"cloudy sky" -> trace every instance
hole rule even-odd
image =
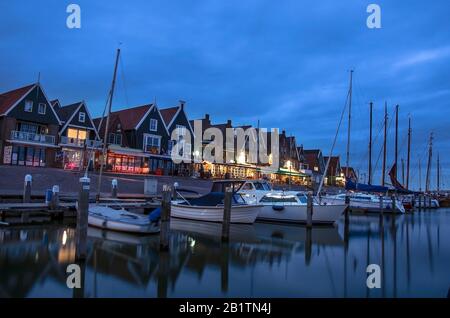
[[[412,182],[417,188],[419,179],[418,162],[422,161],[422,188],[425,180],[426,144],[431,131],[435,137],[432,186],[436,184],[436,153],[440,153],[444,186],[450,187],[450,84],[450,30],[449,26],[450,4],[447,0],[424,1],[341,0],[290,1],[238,0],[90,1],[44,1],[2,0],[0,4],[0,92],[35,82],[41,72],[41,82],[50,98],[59,98],[63,105],[85,99],[95,117],[101,115],[111,80],[116,49],[121,42],[122,56],[113,108],[119,109],[151,102],[156,99],[160,108],[175,105],[179,99],[187,100],[188,115],[194,120],[209,112],[214,122],[222,122],[230,118],[236,124],[256,124],[259,118],[262,127],[284,129],[306,148],[321,148],[325,153],[329,152],[348,89],[350,69],[354,69],[352,140],[350,163],[363,174],[367,171],[368,103],[374,101],[374,152],[375,180],[379,180],[381,167],[381,125],[384,102],[388,104],[390,119],[396,103],[400,105],[400,158],[406,158],[407,117],[411,116],[413,124]],[[71,2],[81,6],[81,29],[68,29],[66,25],[66,8]],[[381,29],[368,29],[366,8],[372,2],[381,6]],[[336,150],[345,163],[346,123],[343,123]],[[389,130],[389,164],[393,159],[393,121]]]

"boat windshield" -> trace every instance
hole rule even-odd
[[[264,203],[265,202],[277,203],[290,202],[297,202],[297,200],[296,196],[292,195],[276,194],[266,194],[261,198],[260,202]]]
[[[257,191],[258,190],[266,191],[270,191],[272,190],[270,185],[268,183],[264,182],[255,182],[254,185]]]
[[[307,197],[306,195],[302,193],[298,193],[297,196],[300,202],[306,204],[307,204]]]

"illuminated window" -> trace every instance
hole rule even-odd
[[[69,128],[67,133],[67,137],[70,138],[82,140],[86,140],[87,138],[87,131],[85,130],[76,129],[72,128]]]
[[[84,112],[79,112],[79,122],[83,122],[84,124],[85,120],[85,116],[86,117]]]

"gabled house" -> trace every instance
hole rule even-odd
[[[342,186],[343,184],[343,179],[341,175],[340,157],[338,156],[332,156],[330,160],[330,161],[326,176],[327,178],[327,185],[338,186]],[[324,159],[325,165],[327,162],[329,157],[325,155]]]
[[[173,148],[177,143],[181,143],[177,146],[179,150],[178,155],[183,159],[181,163],[177,164],[173,163],[170,166],[169,173],[171,174],[188,176],[192,174],[193,167],[192,160],[193,160],[192,147],[194,135],[194,131],[189,120],[185,110],[185,102],[180,100],[178,106],[162,109],[160,111],[170,137],[167,145],[168,155],[170,156]],[[174,139],[174,131],[177,131],[178,136],[178,140]]]
[[[33,84],[0,94],[0,144],[1,164],[31,166],[54,166],[58,140],[58,133],[61,123],[57,114],[53,108],[42,87],[39,83]]]
[[[111,113],[109,122],[108,135],[106,138],[107,148],[108,148],[106,170],[119,172],[134,173],[143,173],[166,174],[170,171],[170,157],[168,153],[168,147],[169,133],[166,127],[162,116],[156,104],[149,104],[141,106],[129,108]],[[106,122],[106,118],[98,118],[94,120],[101,139],[104,139]]]
[[[352,167],[348,167],[348,170],[346,166],[341,166],[341,176],[342,176],[347,179],[351,179],[352,181],[357,182],[358,178],[358,176],[354,168]]]
[[[79,102],[65,106],[61,106],[59,100],[53,100],[52,106],[58,115],[61,122],[59,134],[59,145],[61,148],[58,158],[63,169],[78,169],[83,168],[88,161],[89,155],[93,158],[95,154],[95,150],[100,148],[101,144],[100,139],[93,121],[86,104],[84,101]]]
[[[317,149],[312,149],[314,150],[305,150],[303,151],[305,159],[305,164],[307,165],[307,169],[311,170],[312,174],[312,179],[311,181],[317,186],[320,182],[325,170],[325,163],[321,150]]]

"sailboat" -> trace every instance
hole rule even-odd
[[[118,65],[120,54],[120,49],[117,49],[117,53],[116,58],[113,79],[111,89],[109,95],[107,117],[106,115],[105,132],[103,145],[102,158],[103,162],[101,162],[96,199],[96,204],[89,204],[88,223],[91,226],[103,229],[123,232],[143,234],[153,234],[159,232],[159,224],[157,218],[152,218],[127,211],[123,208],[117,210],[110,207],[98,204],[100,200],[100,190],[103,168],[107,152],[107,146],[109,122],[113,99]]]
[[[347,96],[348,100],[348,126],[347,137],[346,160],[346,170],[345,175],[346,181],[345,188],[347,193],[332,195],[328,195],[320,198],[320,201],[329,204],[335,204],[338,202],[345,203],[348,196],[349,200],[349,209],[353,211],[376,212],[380,212],[381,209],[389,212],[404,213],[405,209],[400,201],[387,197],[379,197],[388,192],[388,188],[384,186],[384,182],[382,186],[374,185],[371,184],[371,173],[372,169],[371,164],[372,136],[372,110],[373,104],[370,102],[370,127],[369,150],[369,184],[358,183],[358,180],[352,180],[349,175],[351,124],[352,91],[353,87],[353,69],[350,72],[350,83]],[[334,142],[325,168],[325,173],[328,169],[330,160],[335,143]],[[384,152],[386,152],[386,119],[387,117],[385,113],[385,133]],[[318,192],[319,196],[323,183],[324,177],[323,175]],[[338,130],[339,132],[339,127],[341,123],[339,123]],[[383,179],[384,180],[384,172]]]

